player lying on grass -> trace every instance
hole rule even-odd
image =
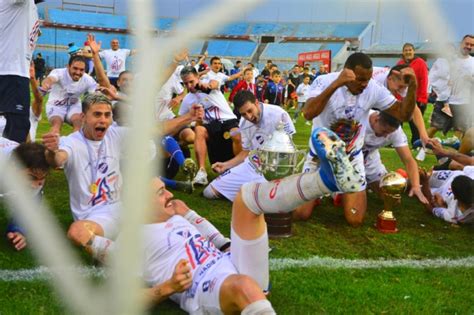
[[[24,143],[20,144],[2,137],[0,137],[0,154],[7,158],[13,157],[18,164],[17,165],[19,169],[28,179],[30,183],[30,191],[31,195],[39,198],[49,170],[49,165],[46,160],[45,155],[46,148],[43,145],[35,143]],[[14,247],[17,251],[24,249],[27,245],[25,231],[19,226],[15,222],[11,221],[8,225],[6,235],[7,239]],[[14,193],[8,189],[7,183],[4,183],[0,189],[0,191],[5,196]]]
[[[436,216],[448,222],[455,223],[466,223],[474,221],[474,166],[467,166],[461,171],[434,171],[428,174],[425,170],[420,170],[420,180],[423,188],[423,192],[430,203],[424,206],[426,210]]]
[[[345,144],[332,132],[323,128],[317,128],[312,135],[313,144],[321,160],[321,167],[318,172],[299,174],[271,182],[257,183],[250,183],[243,185],[233,204],[231,233],[232,245],[228,253],[221,252],[187,220],[178,214],[187,214],[188,208],[182,201],[172,199],[173,195],[165,189],[163,182],[156,178],[152,182],[153,195],[152,199],[153,215],[144,227],[145,264],[142,274],[145,281],[151,288],[146,290],[145,294],[150,302],[159,302],[169,297],[180,305],[182,309],[192,314],[241,312],[243,314],[274,314],[273,308],[263,293],[269,285],[268,237],[263,213],[287,212],[311,198],[315,198],[334,191],[356,191],[365,181],[352,167],[345,152]],[[107,249],[94,254],[104,261],[115,246],[114,242],[92,234],[81,240],[88,250],[95,252],[92,244],[99,238],[108,243]]]

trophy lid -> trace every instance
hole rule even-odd
[[[379,187],[380,187],[382,192],[384,193],[391,194],[398,194],[402,193],[405,189],[407,185],[407,180],[400,174],[396,172],[389,172],[382,177],[380,181]]]
[[[292,140],[290,135],[284,130],[284,125],[282,121],[280,121],[277,127],[274,132],[270,134],[264,143],[260,148],[260,150],[270,152],[292,153],[296,152],[296,148]]]

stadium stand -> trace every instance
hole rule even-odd
[[[127,29],[127,17],[125,16],[116,15],[101,13],[92,13],[76,11],[71,11],[55,9],[48,9],[48,15],[49,21],[53,23],[58,23],[76,25],[98,27],[102,27],[123,29]]]
[[[210,40],[208,46],[208,50],[209,56],[214,56],[214,55],[226,57],[247,57],[252,55],[257,46],[255,42],[248,41],[232,40]]]
[[[203,51],[208,50],[209,56],[219,55],[232,61],[239,59],[245,61],[253,61],[259,68],[266,59],[272,59],[283,69],[289,68],[296,63],[297,53],[329,49],[334,57],[338,55],[342,56],[348,40],[359,42],[360,38],[373,24],[369,22],[347,23],[338,22],[318,23],[282,23],[260,22],[234,22],[222,28],[207,39],[197,40],[189,48],[191,58],[197,58]],[[98,40],[103,42],[103,48],[109,48],[110,39],[118,38],[122,48],[130,48],[132,44],[132,37],[127,30],[130,26],[126,16],[107,13],[95,13],[49,8],[39,13],[45,20],[42,30],[42,35],[38,41],[37,52],[42,52],[48,65],[54,67],[61,67],[67,62],[68,56],[66,52],[68,44],[73,42],[78,46],[82,46],[86,38],[87,33],[94,32]],[[173,18],[161,17],[156,19],[154,25],[157,30],[158,36],[164,36],[183,20]],[[263,36],[273,36],[277,42],[261,42]]]

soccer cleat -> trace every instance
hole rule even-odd
[[[183,163],[182,168],[187,180],[190,181],[196,176],[197,168],[197,166],[195,162],[190,158],[186,158]]]
[[[355,192],[360,191],[361,187],[365,184],[365,178],[353,168],[345,151],[345,143],[333,132],[326,128],[317,127],[319,128],[314,129],[311,136],[312,143],[320,160],[320,168],[319,173],[323,182],[328,189],[334,192],[338,191],[345,192]]]
[[[193,180],[193,184],[203,185],[207,185],[208,184],[207,173],[204,169],[199,169],[199,170]]]

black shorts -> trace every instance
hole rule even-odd
[[[209,124],[204,125],[208,133],[208,141],[207,141],[209,160],[211,164],[217,162],[224,162],[229,160],[233,158],[234,156],[233,152],[232,139],[230,136],[229,131],[234,128],[238,128],[239,120],[235,119],[231,119],[223,122],[219,121],[214,121]]]
[[[441,111],[444,105],[444,102],[441,102],[437,101],[434,105],[433,111],[430,120],[430,126],[442,131],[445,134],[451,129],[453,125],[453,121],[452,117],[449,116]]]
[[[29,117],[30,98],[29,79],[15,75],[0,75],[0,113],[10,113],[20,115],[25,115]]]
[[[30,109],[30,97],[29,80],[30,79],[14,75],[0,75],[0,113],[4,115],[6,119],[6,125],[3,134],[4,137],[19,143],[25,142],[29,133],[30,125],[29,117]]]

